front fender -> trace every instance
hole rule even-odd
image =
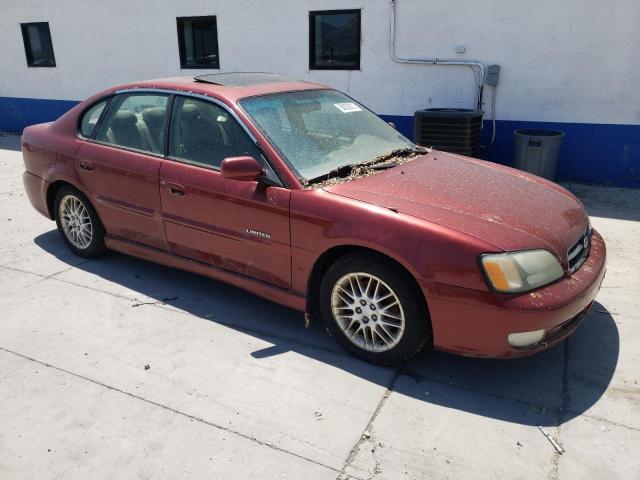
[[[305,292],[308,279],[317,260],[325,252],[338,246],[347,245],[361,247],[376,251],[393,259],[407,269],[422,286],[432,282],[479,290],[487,290],[486,284],[477,266],[477,255],[484,252],[496,251],[496,247],[463,233],[382,207],[332,194],[322,190],[293,190],[291,198],[291,240],[293,256],[293,289],[299,292]]]

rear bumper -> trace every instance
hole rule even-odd
[[[49,182],[27,171],[25,171],[23,175],[23,182],[26,194],[32,206],[39,212],[47,218],[52,219],[47,205],[47,191],[49,186]]]
[[[564,340],[577,328],[588,311],[599,290],[606,271],[606,249],[602,237],[594,230],[590,254],[584,264],[569,278],[565,278],[550,285],[522,295],[501,295],[486,291],[479,291],[432,283],[423,285],[430,312],[434,336],[434,348],[467,356],[503,358],[525,356],[544,350]],[[509,344],[508,337],[511,333],[530,332],[545,329],[545,334],[541,341],[526,347],[514,347]]]

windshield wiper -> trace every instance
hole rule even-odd
[[[306,180],[307,185],[321,181],[327,180],[334,177],[338,176],[347,175],[357,166],[362,164],[347,164],[333,169],[328,172],[313,178]]]
[[[310,179],[306,180],[305,185],[309,185],[321,181],[325,181],[340,176],[348,176],[356,167],[380,169],[390,168],[397,165],[389,161],[394,158],[401,157],[411,154],[425,154],[431,152],[431,149],[419,146],[397,149],[377,157],[375,159],[357,163],[344,165],[335,168],[326,173]]]

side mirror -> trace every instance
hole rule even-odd
[[[222,177],[229,179],[244,181],[250,181],[257,180],[266,174],[265,170],[255,158],[248,156],[242,156],[238,157],[230,157],[226,158],[222,161],[220,170]]]

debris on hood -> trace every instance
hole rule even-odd
[[[416,157],[430,153],[432,149],[418,147],[410,150],[405,149],[397,150],[381,156],[369,161],[351,166],[345,166],[328,173],[325,180],[303,181],[304,188],[313,189],[320,189],[332,185],[344,183],[356,179],[366,177],[380,173],[386,170],[409,162],[415,159]],[[344,176],[338,174],[343,171],[347,172]]]

